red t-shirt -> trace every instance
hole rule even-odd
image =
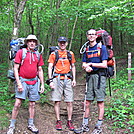
[[[36,54],[34,53],[28,52],[28,50],[26,56],[22,65],[20,65],[19,73],[19,77],[20,76],[23,78],[29,79],[34,78],[37,76],[38,72],[38,66],[43,66],[44,64],[43,59],[41,54],[40,57],[40,61],[38,58]],[[15,61],[13,62],[20,64],[22,63],[22,49],[20,49],[17,53],[15,59]]]

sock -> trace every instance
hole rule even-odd
[[[97,126],[101,126],[103,122],[103,120],[99,120],[98,118],[98,121],[96,125]]]
[[[10,126],[11,127],[15,127],[16,119],[11,119]]]
[[[89,119],[88,118],[84,118],[84,124],[87,125],[88,125]]]
[[[33,123],[34,119],[30,118],[28,120],[28,125],[33,125]]]

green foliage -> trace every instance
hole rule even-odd
[[[77,15],[78,17],[74,33],[74,38],[72,44],[72,49],[77,55],[80,48],[75,46],[79,44],[82,45],[86,40],[85,32],[91,28],[100,29],[98,28],[103,28],[112,34],[114,41],[114,49],[121,55],[123,51],[122,51],[120,46],[118,45],[120,40],[122,40],[121,44],[125,49],[126,44],[133,44],[132,35],[133,37],[133,10],[134,8],[132,0],[98,0],[94,1],[84,0],[81,1],[77,0],[65,0],[59,1],[43,0],[28,0],[26,3],[22,18],[20,27],[19,32],[19,37],[26,37],[27,35],[32,33],[37,35],[42,44],[44,44],[45,50],[45,54],[49,44],[57,45],[57,38],[62,35],[67,37],[70,41],[72,34],[72,30]],[[11,38],[14,20],[14,1],[8,0],[1,0],[0,19],[0,36],[3,44],[8,44]],[[122,35],[123,37],[119,36]],[[123,52],[126,53],[126,51]]]
[[[127,128],[129,132],[134,132],[133,127],[132,127],[134,123],[134,116],[133,112],[134,106],[134,93],[133,89],[134,85],[134,80],[130,81],[128,81],[126,75],[127,75],[126,70],[121,70],[116,80],[113,79],[111,84],[113,91],[113,95],[110,101],[106,103],[106,110],[105,114],[106,118],[111,120],[112,124],[111,125],[115,128],[120,128],[124,129]]]
[[[48,104],[49,100],[49,95],[51,90],[49,86],[46,84],[45,85],[45,90],[43,94],[40,94],[41,97],[40,102],[42,104],[46,103],[47,102]]]
[[[8,80],[6,76],[7,72],[8,65],[5,61],[5,63],[1,63],[0,66],[1,70],[0,68],[0,76],[1,74],[0,81],[0,103],[1,101],[0,106],[0,129],[2,129],[6,126],[8,125],[8,119],[6,115],[9,113],[11,113],[13,102],[13,100],[11,98],[14,96],[11,94],[9,94],[8,85]],[[9,101],[10,100],[12,101]]]

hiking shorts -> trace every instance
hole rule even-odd
[[[37,101],[41,98],[40,97],[38,90],[39,84],[38,86],[39,82],[35,82],[37,83],[33,85],[29,85],[27,84],[23,81],[24,82],[21,82],[23,87],[23,91],[22,92],[18,92],[18,89],[16,84],[15,83],[15,88],[16,96],[14,97],[25,100],[28,96],[29,101]]]
[[[54,78],[53,80],[55,88],[55,89],[52,90],[51,96],[51,100],[54,101],[61,101],[62,99],[62,97],[64,97],[64,101],[67,102],[73,102],[74,98],[73,97],[73,92],[72,83],[71,79],[66,79],[66,83],[65,80],[59,80],[58,78]]]
[[[100,87],[98,90],[99,75],[97,74],[93,74],[89,76],[89,79],[87,83],[87,91],[86,100],[94,100],[95,97],[97,101],[104,101],[104,100],[106,93],[105,91],[106,87],[106,77],[104,76],[99,76],[101,77],[100,80]]]

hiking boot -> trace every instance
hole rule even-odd
[[[9,131],[8,129],[7,134],[14,134],[15,127],[9,127]]]
[[[62,130],[62,121],[57,120],[56,125],[56,130]]]
[[[28,129],[32,132],[37,134],[39,131],[35,126],[34,124],[32,125],[28,125]]]
[[[86,124],[82,125],[83,126],[77,129],[74,129],[74,133],[79,134],[84,132],[88,132],[90,130],[88,126],[89,125],[84,125]]]
[[[67,126],[71,132],[72,131],[74,130],[74,127],[71,120],[68,120],[67,122]]]
[[[99,126],[95,126],[95,127],[92,133],[90,134],[100,134],[102,132],[102,128]]]

